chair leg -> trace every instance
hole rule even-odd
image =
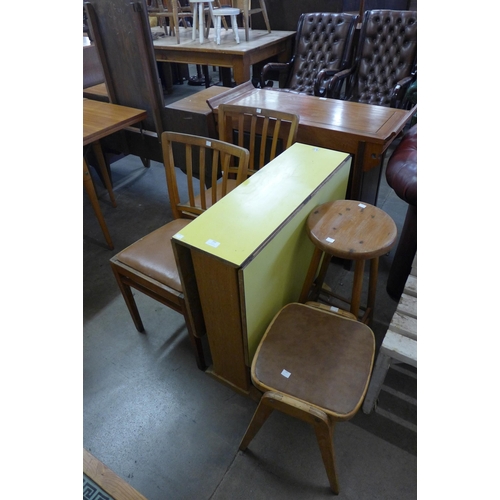
[[[271,29],[269,20],[266,7],[265,0],[259,0],[261,9],[262,9],[262,13],[264,18],[265,24],[269,33],[271,33]]]
[[[239,446],[239,450],[244,451],[263,425],[269,416],[273,412],[273,408],[268,404],[268,392],[262,396],[262,397],[252,419],[242,440]]]
[[[111,260],[111,266],[117,282],[130,314],[134,322],[136,328],[140,333],[144,332],[144,327],[134,298],[130,286],[123,283],[121,276],[119,272]]]
[[[316,417],[313,426],[321,453],[322,458],[331,488],[335,494],[339,494],[339,486],[335,463],[335,458],[333,446],[333,432],[334,424],[325,413],[324,418]]]
[[[271,413],[275,409],[306,422],[313,426],[331,489],[335,494],[339,494],[339,487],[335,463],[335,459],[333,447],[333,433],[334,423],[325,412],[308,404],[294,398],[278,392],[268,391],[262,397],[258,407],[243,439],[240,445],[240,450],[245,450],[248,445]]]

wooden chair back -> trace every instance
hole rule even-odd
[[[167,127],[164,98],[155,58],[151,32],[145,2],[124,0],[89,0],[85,5],[93,40],[98,51],[109,96],[110,102],[147,111],[147,117],[143,123],[143,130],[147,133],[127,133],[127,143],[130,153],[146,158],[162,162],[160,139],[161,134]]]
[[[172,211],[174,218],[195,218],[215,203],[247,178],[247,174],[250,155],[248,149],[218,140],[194,135],[166,131],[162,135],[162,144],[168,191]],[[185,177],[186,184],[181,187],[179,180],[181,176],[176,161],[179,156],[185,157],[185,163],[182,167]],[[207,188],[205,184],[205,171],[211,172],[211,187]],[[195,161],[199,169],[199,180],[195,176]],[[175,145],[183,147],[183,155],[176,155],[179,150]]]
[[[252,175],[295,142],[298,130],[299,118],[296,114],[281,111],[245,106],[226,104],[219,104],[218,111],[219,140],[235,143],[250,150],[250,160],[248,174]]]

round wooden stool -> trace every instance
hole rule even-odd
[[[230,16],[231,20],[231,25],[235,38],[237,44],[241,43],[240,42],[238,30],[237,17],[240,13],[240,9],[227,7],[228,8],[218,8],[213,10],[213,15],[215,19],[216,44],[219,45],[220,43],[221,29],[221,21],[224,16]]]
[[[330,260],[327,255],[349,260],[353,260],[355,264],[353,285],[350,304],[350,312],[358,318],[360,306],[365,261],[370,260],[370,272],[367,307],[361,321],[367,324],[372,319],[374,306],[378,273],[379,257],[390,250],[395,242],[397,234],[397,228],[391,217],[379,208],[369,204],[353,200],[338,200],[320,205],[313,210],[307,220],[307,231],[309,237],[316,247],[314,251],[299,301],[304,303],[309,299],[316,300],[320,292],[325,292],[322,287]]]

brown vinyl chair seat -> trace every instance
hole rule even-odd
[[[325,411],[337,420],[347,420],[358,410],[366,389],[372,366],[375,345],[372,331],[365,325],[357,321],[344,318],[304,304],[293,303],[285,306],[271,324],[257,352],[252,368],[252,379],[255,385],[263,391],[278,391],[313,405]],[[292,374],[287,378],[281,374],[284,368]]]
[[[306,422],[313,426],[331,489],[338,495],[339,488],[333,443],[333,435],[336,422],[350,420],[359,409],[366,393],[374,360],[375,340],[372,330],[362,323],[307,304],[292,303],[283,307],[273,319],[262,338],[252,362],[251,373],[253,384],[264,393],[239,447],[244,452],[274,409]]]
[[[173,252],[171,241],[172,236],[179,232],[191,221],[187,219],[176,219],[161,227],[137,241],[117,254],[114,259],[159,282],[173,289],[182,293],[182,287]]]

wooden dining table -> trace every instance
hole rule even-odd
[[[207,39],[202,43],[192,39],[192,29],[179,28],[181,43],[177,43],[175,36],[162,36],[153,40],[155,58],[157,61],[217,66],[223,68],[233,68],[233,78],[236,84],[241,84],[251,79],[251,73],[252,65],[271,58],[275,58],[282,62],[287,62],[290,58],[295,35],[295,31],[273,31],[269,33],[264,30],[250,30],[249,40],[245,42],[244,29],[240,35],[240,43],[236,43],[232,31],[223,32],[220,45],[215,42],[215,30],[211,28]],[[152,32],[163,35],[163,28],[152,28]]]
[[[84,98],[83,103],[83,147],[91,145],[96,156],[101,174],[107,189],[113,206],[116,206],[110,177],[100,143],[100,139],[146,119],[146,111],[142,110]],[[84,151],[83,164],[83,181],[85,189],[88,195],[107,244],[110,249],[114,247],[110,234],[101,211],[93,182],[89,170]]]
[[[217,116],[218,105],[222,103],[283,110],[297,114],[300,118],[297,141],[302,143],[349,153],[354,156],[347,192],[348,198],[376,204],[381,171],[382,156],[416,111],[416,107],[410,110],[405,110],[354,102],[323,98],[301,94],[277,91],[270,89],[257,89],[248,83],[220,93],[216,96],[207,98],[207,102]]]

